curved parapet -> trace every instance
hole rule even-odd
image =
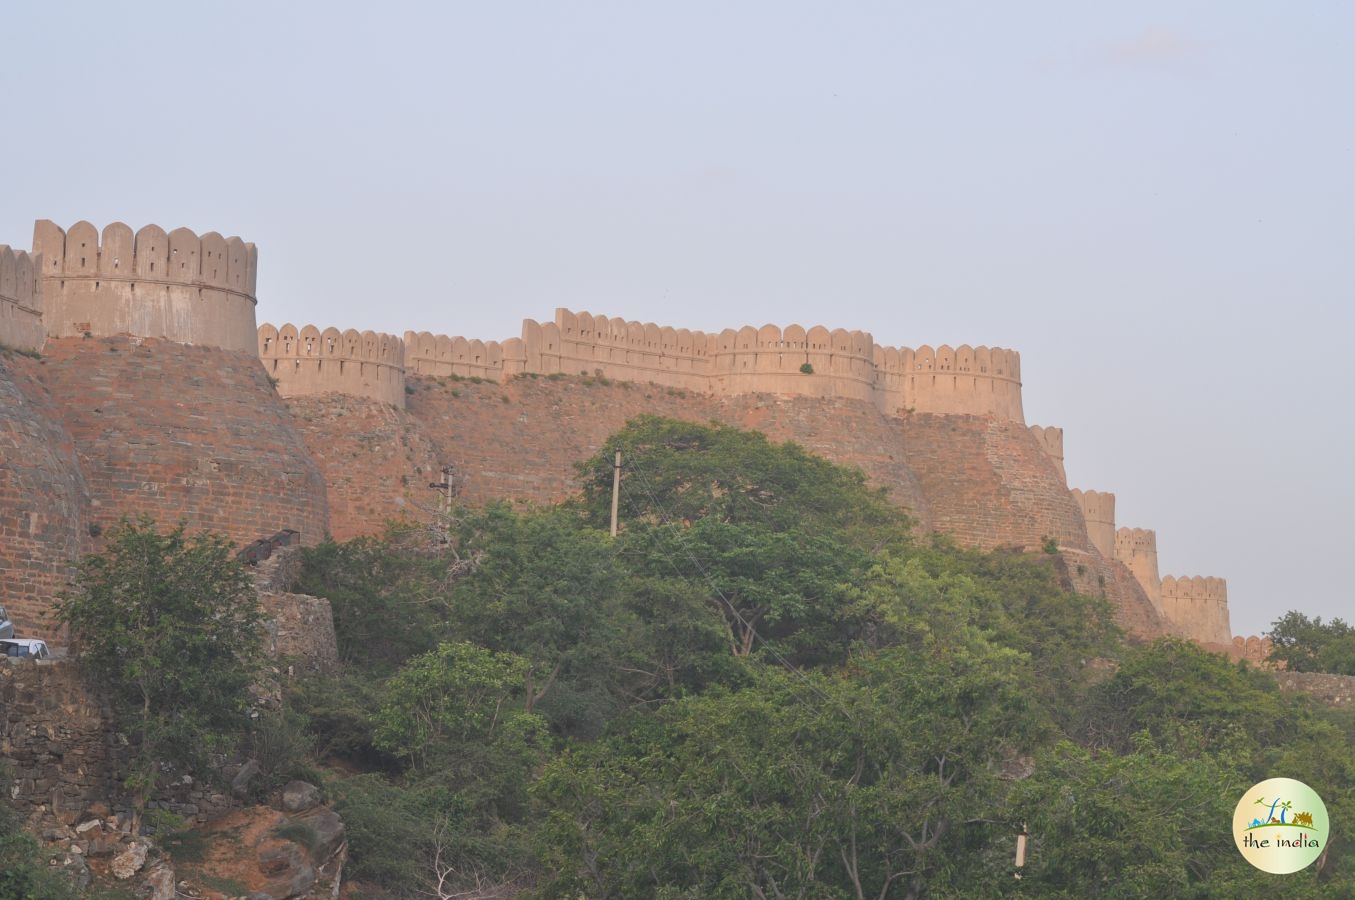
[[[944,415],[977,415],[1024,423],[1021,390],[1019,353],[1001,348],[942,345],[938,348],[922,345],[916,348],[873,347],[876,404],[884,413],[894,415],[906,415],[914,412]]]
[[[1155,532],[1149,529],[1133,528],[1118,528],[1115,534],[1115,558],[1128,567],[1157,611],[1162,615],[1161,580],[1159,576]]]
[[[505,379],[503,345],[496,341],[484,341],[457,336],[435,335],[428,332],[406,332],[404,337],[405,367],[408,372],[437,377],[455,377],[478,378],[501,382]]]
[[[42,256],[33,256],[22,250],[14,250],[6,245],[0,245],[0,345],[19,350],[39,350],[43,346],[45,335],[42,319],[43,308],[40,269],[42,265]]]
[[[557,350],[553,353],[547,345],[542,350],[557,368],[543,374],[555,372],[596,376],[631,382],[654,383],[668,387],[709,391],[709,343],[706,334],[656,324],[628,321],[621,318],[557,308],[553,325],[539,326],[548,329],[553,327],[558,338]],[[543,331],[542,339],[549,346],[548,334]],[[524,324],[523,341],[528,342],[527,330]]]
[[[869,333],[816,326],[807,329],[795,324],[784,328],[768,324],[757,328],[745,326],[738,330],[727,329],[718,336],[712,368],[711,392],[724,395],[756,393],[827,398],[842,398],[874,402],[875,385],[874,342]]]
[[[814,326],[749,325],[708,333],[557,307],[553,321],[523,320],[521,338],[503,342],[496,353],[492,344],[419,332],[406,332],[407,367],[418,374],[470,376],[501,380],[520,374],[601,376],[621,381],[648,383],[724,396],[758,393],[870,402],[887,415],[904,416],[913,412],[989,417],[1023,424],[1019,353],[981,346],[894,348],[876,345],[870,332]],[[1039,427],[1033,433],[1062,474],[1062,431]]]
[[[1070,492],[1081,508],[1091,542],[1104,558],[1111,560],[1116,558],[1117,538],[1115,524],[1115,497],[1113,493],[1074,489]]]
[[[266,323],[257,329],[257,352],[280,395],[286,397],[334,392],[371,398],[402,408],[405,404],[405,343],[392,335],[366,331],[327,329],[322,331],[312,324],[299,328],[287,323],[278,328]]]
[[[44,257],[41,272],[45,331],[49,337],[133,335],[254,353],[257,341],[255,325],[257,250],[237,237],[225,238],[213,231],[201,236],[183,227],[168,233],[153,224],[136,231],[117,221],[105,227],[101,236],[92,223],[80,222],[65,230],[45,219],[34,224],[34,249]]]
[[[1164,616],[1183,636],[1200,643],[1229,644],[1232,640],[1227,602],[1227,587],[1225,579],[1214,577],[1183,577],[1165,576],[1161,583],[1161,596]]]

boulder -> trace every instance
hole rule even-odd
[[[241,766],[231,783],[231,789],[234,794],[242,797],[248,794],[251,782],[262,773],[256,760],[249,760]]]
[[[118,880],[126,880],[131,878],[143,868],[147,857],[148,845],[141,841],[133,841],[124,851],[113,858],[110,865],[111,872]]]
[[[282,793],[282,807],[285,812],[293,813],[306,811],[319,805],[321,798],[319,788],[305,781],[293,780],[284,787]]]
[[[176,894],[175,876],[172,868],[166,863],[161,861],[148,870],[148,874],[144,880],[139,895],[147,900],[175,900]]]

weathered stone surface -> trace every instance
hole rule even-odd
[[[165,861],[160,861],[148,870],[147,874],[142,883],[140,895],[148,900],[175,900],[176,895],[175,874],[171,866]]]
[[[232,792],[238,796],[245,796],[250,790],[251,782],[261,774],[260,766],[256,760],[251,759],[245,762],[232,780],[231,784]]]
[[[305,781],[293,780],[284,787],[282,793],[282,805],[284,811],[292,813],[300,812],[311,809],[319,805],[321,796],[319,788]]]
[[[142,869],[146,861],[148,852],[148,846],[146,842],[139,840],[134,840],[121,852],[114,856],[110,864],[110,871],[118,880],[126,880],[131,878]]]
[[[311,850],[311,857],[317,865],[322,865],[339,851],[346,839],[346,829],[340,817],[334,810],[327,808],[318,808],[294,820],[307,824],[313,831],[316,837]]]

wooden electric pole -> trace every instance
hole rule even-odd
[[[613,485],[611,507],[611,524],[610,533],[613,538],[617,536],[618,530],[619,492],[621,465],[621,451],[617,450],[615,456]]]

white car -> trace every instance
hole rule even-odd
[[[0,640],[0,653],[11,658],[46,659],[51,657],[50,650],[43,640],[31,639],[6,638]]]
[[[14,634],[14,624],[9,618],[3,607],[0,607],[0,639],[7,638],[12,638]]]

